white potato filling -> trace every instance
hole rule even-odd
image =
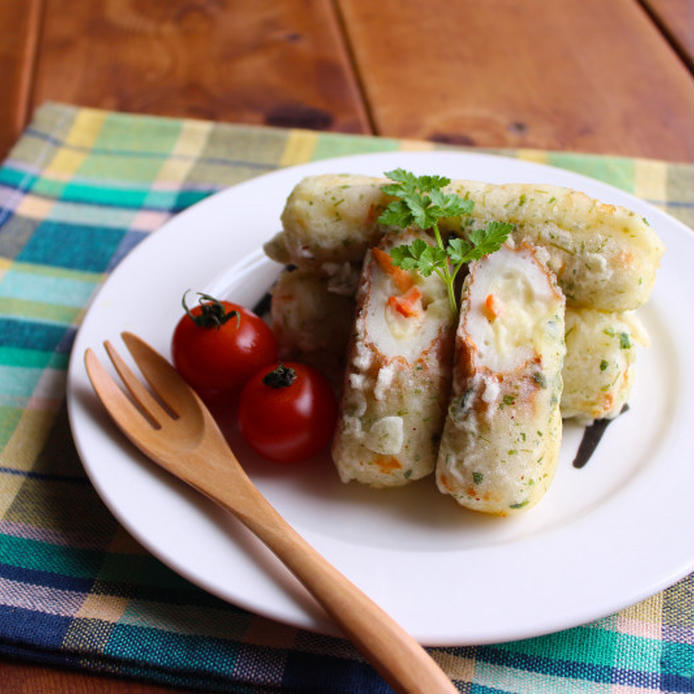
[[[542,328],[547,323],[543,319],[548,311],[553,311],[556,301],[556,293],[548,283],[546,274],[537,263],[528,263],[525,258],[507,247],[503,247],[487,258],[485,273],[478,273],[473,284],[470,311],[466,319],[466,327],[477,348],[479,364],[493,371],[511,371],[539,352],[546,341]]]
[[[376,421],[371,427],[364,440],[364,444],[367,448],[376,453],[388,455],[393,455],[398,454],[401,450],[404,440],[403,419],[399,416],[386,416]]]
[[[417,313],[407,318],[389,306],[389,298],[398,292],[386,273],[380,272],[375,278],[372,288],[372,295],[367,307],[366,322],[366,332],[377,345],[380,353],[388,360],[398,357],[410,363],[414,362],[436,337],[440,329],[441,319],[446,317],[449,310],[447,298],[440,279],[433,274],[426,278],[417,276],[416,287],[421,293],[421,299],[416,307]]]

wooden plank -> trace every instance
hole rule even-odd
[[[4,157],[21,132],[29,117],[30,94],[36,53],[40,30],[42,5],[42,0],[6,0],[0,3],[0,26],[4,28],[0,35],[0,73],[3,83],[3,98],[0,102],[0,159]]]
[[[352,132],[370,132],[370,126],[331,0],[218,0],[214,2],[183,0],[113,0],[104,3],[91,0],[46,0],[46,15],[37,71],[34,104],[50,99],[109,109],[174,116]]]
[[[644,6],[673,45],[691,72],[694,72],[694,2],[690,0],[641,0]]]
[[[0,675],[2,683],[2,691],[15,694],[33,694],[40,692],[47,694],[165,694],[180,694],[182,690],[155,685],[144,684],[140,682],[90,674],[19,662],[13,662],[0,658]]]
[[[530,147],[652,157],[689,162],[694,156],[694,79],[635,0],[523,0],[431,0],[425,4],[416,0],[338,0],[350,44],[376,129],[379,134],[482,146]]]

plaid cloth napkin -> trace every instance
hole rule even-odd
[[[263,619],[210,596],[174,574],[136,544],[107,511],[86,478],[71,439],[65,411],[65,372],[73,338],[87,302],[114,266],[139,241],[179,211],[219,189],[280,167],[343,154],[404,149],[434,149],[434,144],[381,138],[215,124],[208,122],[135,116],[53,104],[42,106],[0,170],[0,654],[201,690],[255,693],[288,692],[376,693],[390,691],[347,641],[312,634]],[[572,692],[694,692],[693,576],[635,606],[591,624],[539,638],[490,646],[430,649],[433,656],[466,693],[480,694]],[[639,195],[694,227],[694,167],[646,160],[532,151],[502,153],[579,171]]]

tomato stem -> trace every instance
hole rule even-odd
[[[296,379],[296,371],[290,367],[285,366],[285,365],[281,363],[272,371],[267,373],[262,379],[264,384],[270,387],[278,389],[291,386]]]
[[[196,292],[199,297],[200,313],[196,315],[189,309],[186,303],[186,296],[191,290],[189,289],[184,292],[182,299],[182,305],[186,313],[197,326],[205,328],[214,328],[218,329],[233,317],[237,318],[237,330],[239,326],[241,317],[240,313],[234,310],[228,312],[222,302],[215,298],[207,294],[200,292]]]

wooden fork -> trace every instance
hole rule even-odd
[[[133,373],[109,342],[104,343],[108,354],[123,382],[142,411],[133,404],[100,363],[91,349],[85,351],[85,364],[91,383],[99,398],[120,429],[143,453],[172,474],[201,492],[234,515],[262,540],[297,577],[341,627],[364,656],[396,691],[409,694],[451,694],[458,690],[420,645],[400,626],[296,533],[260,493],[245,473],[205,405],[168,362],[147,344],[132,333],[124,332],[122,338],[143,375],[163,404],[158,401]]]

